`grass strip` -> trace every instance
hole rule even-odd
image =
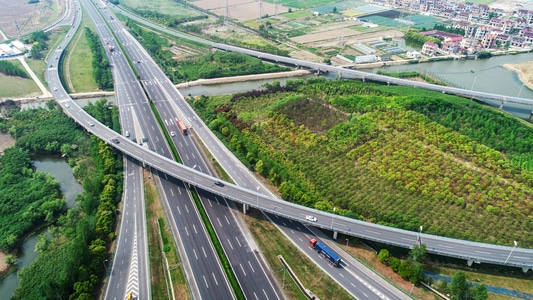
[[[145,170],[144,183],[145,189],[146,209],[148,232],[148,240],[150,263],[150,268],[152,283],[152,299],[169,299],[169,291],[167,283],[173,286],[176,299],[191,299],[190,291],[184,273],[179,255],[168,226],[165,222],[165,217],[162,206],[153,182],[150,178],[150,173]],[[168,262],[171,277],[168,283],[165,273],[165,265],[163,254],[164,252]],[[161,250],[159,236],[164,246]]]
[[[115,33],[110,26],[106,17],[97,7],[96,9],[104,21],[106,25],[112,34],[114,38],[115,42],[117,42],[118,47],[120,48],[122,53],[125,57],[126,58],[128,63],[133,71],[136,77],[136,78],[140,78],[140,77],[133,63],[127,54],[127,53],[122,45],[122,44]]]
[[[230,265],[228,260],[224,252],[216,234],[197,194],[192,188],[191,190],[191,194],[197,207],[203,222],[209,235],[214,247],[221,262],[223,266],[233,291],[237,298],[244,300],[245,298],[243,293]],[[170,136],[166,130],[163,130],[166,139],[176,160],[182,164],[180,157]],[[163,121],[160,116],[153,102],[151,100],[150,103],[151,107],[161,128],[165,128]]]
[[[162,130],[164,134],[166,140],[171,150],[172,154],[177,162],[182,163],[182,161],[172,140],[167,130]],[[164,129],[166,128],[164,123],[154,103],[150,100],[149,102],[152,110],[160,127],[160,128]]]
[[[292,280],[288,280],[287,278],[283,281],[284,270],[282,265],[277,256],[281,254],[287,263],[298,277],[304,286],[311,291],[321,299],[353,299],[352,296],[306,256],[299,251],[297,247],[282,234],[275,225],[256,209],[249,209],[247,214],[241,214],[249,228],[263,255],[274,275],[279,282],[284,282],[283,289],[289,299],[307,299]]]
[[[196,192],[191,189],[191,195],[192,195],[201,217],[205,225],[207,231],[211,239],[218,256],[221,262],[226,273],[231,286],[237,299],[242,300],[246,299],[235,276],[227,258],[224,252],[216,234],[207,215],[199,198]]]

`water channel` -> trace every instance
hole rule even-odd
[[[75,197],[82,191],[82,187],[76,180],[68,163],[65,158],[52,157],[46,156],[33,159],[33,164],[36,170],[39,171],[49,173],[60,183],[60,188],[65,196],[68,208],[72,208],[76,206]],[[37,255],[35,248],[38,240],[37,235],[41,233],[37,233],[27,239],[23,244],[17,259],[17,269],[19,270],[33,262]],[[14,272],[4,279],[0,284],[0,299],[10,299],[18,286],[19,282],[19,278],[16,272]]]
[[[533,99],[533,91],[523,84],[518,78],[517,74],[500,66],[504,64],[511,64],[533,60],[533,53],[513,55],[498,56],[487,59],[445,61],[397,66],[387,66],[382,68],[366,69],[360,70],[375,73],[380,70],[388,72],[416,71],[434,76],[456,87],[511,96]],[[198,96],[202,95],[209,96],[243,92],[261,88],[264,84],[279,81],[283,85],[288,80],[302,79],[304,76],[294,78],[278,79],[268,79],[252,81],[199,86],[180,89],[182,96]],[[530,119],[533,107],[524,105],[507,104],[503,106],[503,110],[523,119]],[[485,101],[490,105],[499,107],[501,103],[494,101]],[[334,79],[337,74],[325,74],[325,78]]]

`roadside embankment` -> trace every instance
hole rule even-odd
[[[529,88],[533,90],[533,61],[526,61],[528,62],[524,62],[513,64],[503,64],[502,67],[513,72],[517,73],[518,76],[520,81]]]
[[[194,81],[188,82],[175,85],[178,89],[182,88],[186,88],[194,86],[207,85],[227,83],[249,81],[267,79],[283,78],[290,77],[302,76],[312,74],[312,72],[307,70],[295,70],[297,71],[282,72],[274,73],[258,74],[239,76],[218,78],[208,79],[201,79]]]

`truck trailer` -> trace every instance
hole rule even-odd
[[[341,259],[337,253],[336,253],[323,243],[315,239],[311,239],[309,243],[309,245],[313,248],[325,258],[327,259],[329,263],[336,267],[338,267],[341,262]]]
[[[184,123],[180,120],[177,120],[177,124],[180,131],[183,135],[187,135],[187,128]]]

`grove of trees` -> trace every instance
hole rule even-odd
[[[271,64],[265,64],[260,60],[243,54],[219,51],[215,52],[211,52],[206,50],[206,54],[198,58],[181,61],[174,59],[174,55],[171,51],[164,49],[171,46],[170,42],[165,38],[160,37],[152,31],[145,30],[129,19],[126,24],[134,32],[133,35],[142,42],[144,46],[168,77],[175,83],[197,80],[201,78],[206,79],[233,76],[255,74],[270,73],[290,70],[289,68]]]
[[[323,210],[336,213],[377,223],[416,231],[423,224],[425,232],[451,237],[506,245],[516,239],[525,247],[533,247],[533,237],[529,233],[533,228],[532,212],[533,158],[527,149],[533,149],[533,129],[515,118],[465,99],[444,94],[405,87],[391,87],[354,81],[330,81],[314,78],[307,81],[287,82],[290,91],[271,88],[269,93],[257,92],[239,97],[224,96],[190,99],[191,103],[208,125],[247,166],[271,181],[286,200]]]
[[[110,64],[108,60],[105,52],[107,48],[104,48],[98,36],[91,31],[88,27],[85,27],[85,34],[90,48],[93,56],[92,61],[93,72],[93,76],[97,84],[99,89],[104,90],[112,90],[114,86],[113,85],[113,78],[111,72]]]
[[[96,295],[96,286],[100,284],[100,277],[105,273],[102,263],[108,256],[107,246],[114,237],[114,228],[117,204],[122,193],[122,157],[104,142],[93,136],[89,137],[76,123],[67,117],[52,103],[47,109],[27,110],[13,113],[13,119],[0,119],[0,130],[4,131],[8,130],[17,140],[14,147],[6,150],[6,154],[0,158],[1,172],[17,169],[23,175],[32,177],[34,181],[21,180],[19,175],[9,175],[1,188],[3,194],[10,196],[16,189],[17,197],[12,197],[7,204],[13,206],[9,213],[18,218],[15,222],[1,219],[0,230],[33,220],[41,221],[38,225],[50,220],[56,220],[46,234],[40,235],[37,247],[38,256],[33,263],[19,272],[20,283],[12,299],[94,299]],[[78,208],[64,211],[64,201],[61,196],[58,185],[50,176],[32,171],[28,154],[43,154],[66,155],[77,179],[83,183],[83,192],[77,196]],[[85,107],[90,113],[115,130],[119,129],[117,108],[110,109],[105,100]],[[22,208],[23,200],[30,197],[39,199],[32,203],[30,208]]]
[[[16,76],[24,78],[29,78],[28,74],[21,68],[18,66],[9,61],[5,60],[1,60],[0,63],[0,73],[2,73],[9,76]]]

